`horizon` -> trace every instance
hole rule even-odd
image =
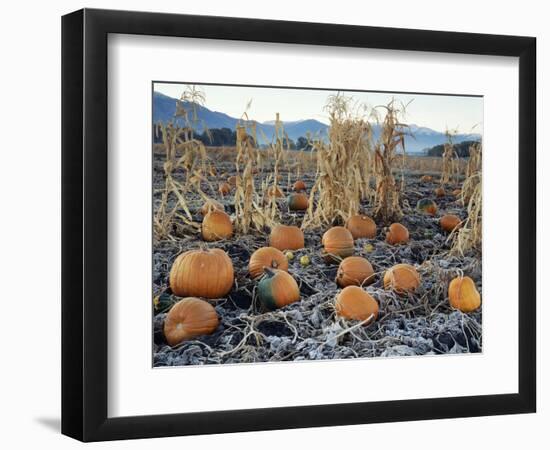
[[[386,104],[393,99],[407,105],[404,117],[406,123],[443,133],[447,130],[457,130],[461,134],[483,134],[483,97],[456,95],[392,93],[367,91],[350,91],[244,86],[196,84],[194,85],[205,94],[205,101],[203,106],[213,111],[223,113],[234,118],[242,117],[243,113],[247,112],[249,119],[262,123],[272,122],[278,111],[283,122],[296,122],[314,119],[328,126],[329,122],[328,115],[324,109],[328,96],[339,92],[354,98],[354,103],[358,105],[364,104],[370,108]],[[154,82],[153,91],[179,99],[189,83],[175,83]]]

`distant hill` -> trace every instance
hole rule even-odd
[[[426,152],[433,147],[446,142],[445,134],[426,127],[411,125],[409,130],[413,136],[405,136],[405,147],[407,152],[416,153]],[[239,120],[224,113],[211,110],[203,106],[194,105],[198,120],[197,131],[202,134],[204,125],[210,129],[219,128],[228,128],[234,131]],[[313,136],[324,138],[328,135],[329,126],[314,119],[306,119],[297,121],[283,122],[284,129],[291,140],[296,141],[301,135],[305,137],[308,132]],[[177,100],[158,92],[153,92],[153,123],[161,122],[165,123],[173,119]],[[257,135],[260,144],[266,144],[264,135],[270,142],[275,133],[274,121],[267,121],[262,123],[256,121]],[[469,140],[478,140],[482,137],[477,134],[459,134],[453,139],[457,143]],[[380,135],[380,125],[374,125],[373,132],[375,139]],[[184,107],[190,112],[194,106],[190,103],[184,103]]]

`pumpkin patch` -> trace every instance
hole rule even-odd
[[[153,367],[329,360],[479,353],[491,335],[483,316],[481,293],[486,265],[482,263],[482,232],[492,232],[483,221],[481,153],[484,127],[443,131],[422,121],[437,117],[438,123],[453,123],[468,108],[481,107],[484,98],[437,95],[428,114],[424,114],[425,102],[418,100],[433,94],[371,93],[367,85],[364,92],[285,89],[271,87],[210,85],[199,79],[197,85],[153,83],[153,107],[162,102],[162,111],[153,110],[152,181],[152,237],[151,280],[142,280],[143,271],[127,267],[135,282],[151,286],[152,304],[144,305],[151,318]],[[129,259],[140,255],[142,242],[134,241],[135,251],[124,234],[119,236]],[[468,127],[485,114],[481,108],[459,120]],[[225,98],[243,106],[243,111],[229,110]],[[120,289],[131,300],[135,291],[121,284]],[[131,308],[142,308],[138,297]],[[177,86],[182,92],[170,99]],[[138,189],[135,206],[142,201]],[[270,104],[269,95],[279,100]]]

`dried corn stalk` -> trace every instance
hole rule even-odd
[[[237,181],[234,199],[235,209],[235,220],[234,224],[237,231],[241,233],[248,233],[251,229],[262,230],[266,226],[272,225],[270,218],[266,215],[264,210],[261,206],[260,198],[255,188],[254,177],[258,172],[257,168],[258,158],[258,151],[253,144],[257,141],[255,122],[249,122],[245,112],[244,116],[247,120],[237,126],[237,138],[236,147],[237,153],[235,165],[236,165]],[[251,134],[247,134],[247,125]]]
[[[463,255],[468,251],[473,249],[481,251],[482,237],[482,184],[481,155],[482,149],[481,144],[475,144],[470,149],[470,160],[467,167],[468,178],[464,181],[461,194],[463,203],[467,205],[468,216],[462,228],[453,233],[452,237],[454,240],[450,253],[454,255]]]
[[[352,215],[359,212],[361,198],[368,198],[371,194],[370,182],[372,162],[371,143],[371,127],[369,123],[352,105],[353,98],[339,94],[328,97],[326,109],[329,113],[330,125],[327,142],[321,139],[314,141],[313,148],[317,156],[316,180],[311,190],[308,210],[302,228],[315,228],[339,222],[344,222]]]
[[[444,148],[442,156],[442,163],[440,183],[441,187],[445,187],[451,180],[454,176],[455,183],[458,183],[460,178],[460,166],[458,154],[456,153],[455,148],[454,139],[459,130],[455,129],[456,130],[446,130],[445,134],[448,141],[444,144]]]
[[[193,139],[194,127],[197,123],[196,106],[204,102],[204,94],[193,86],[189,86],[184,92],[180,99],[176,101],[176,111],[173,120],[166,124],[159,124],[160,131],[165,151],[165,161],[163,166],[165,183],[160,204],[154,219],[154,234],[157,239],[172,238],[173,229],[182,223],[196,227],[200,226],[192,220],[192,216],[185,199],[186,193],[193,187],[200,189],[200,182],[205,180],[206,167],[208,158],[204,145],[200,141]],[[174,171],[179,168],[183,169],[184,175],[183,183],[176,181],[173,176]],[[191,119],[188,111],[183,107],[183,102],[190,102],[192,109]],[[183,126],[178,124],[183,120]]]
[[[404,163],[405,151],[405,139],[407,125],[400,123],[399,117],[404,111],[404,107],[399,107],[395,105],[395,101],[393,100],[387,105],[379,106],[385,110],[385,116],[382,124],[381,133],[374,150],[375,158],[376,189],[374,215],[376,219],[384,223],[398,221],[402,216],[402,212],[400,204],[400,188],[396,182],[394,177],[393,172],[398,156],[397,150],[400,146],[403,152],[402,159]]]

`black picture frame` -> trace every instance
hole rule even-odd
[[[91,441],[327,426],[536,412],[536,74],[536,38],[525,37],[264,20],[85,9],[62,17],[62,433],[83,441]],[[107,38],[109,33],[248,41],[489,55],[515,56],[519,58],[519,290],[519,384],[518,393],[447,398],[322,405],[111,418],[107,416],[108,383],[107,378],[107,272],[107,197]]]

